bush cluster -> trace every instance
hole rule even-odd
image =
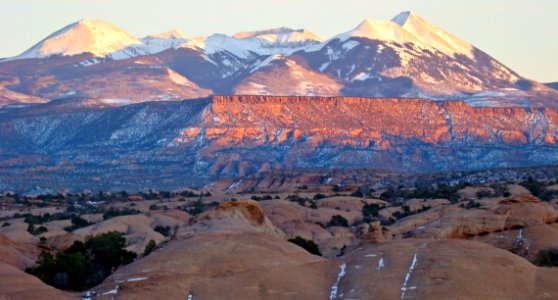
[[[289,239],[288,241],[297,245],[303,248],[310,253],[315,255],[322,256],[320,249],[319,251],[319,247],[314,241],[310,240],[307,240],[299,236],[297,236],[293,239]]]
[[[132,262],[136,257],[135,253],[125,250],[126,242],[124,237],[119,232],[109,232],[92,237],[88,237],[84,242],[76,241],[67,249],[54,255],[49,252],[43,251],[40,255],[36,266],[26,270],[27,272],[36,276],[46,283],[61,289],[78,290],[86,289],[99,284],[117,268],[122,265]]]

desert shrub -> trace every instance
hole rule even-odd
[[[299,236],[297,236],[293,239],[289,239],[288,241],[297,245],[303,248],[310,253],[316,255],[320,256],[322,255],[319,249],[319,246],[312,240],[307,240]]]
[[[379,216],[379,211],[385,206],[375,203],[365,203],[362,209],[363,221],[368,223],[372,221],[374,218],[378,218]]]
[[[478,190],[475,195],[479,199],[485,198],[492,197],[494,196],[492,192],[488,190]]]
[[[393,224],[397,221],[393,218],[388,218],[386,219],[382,219],[380,220],[380,224],[383,226],[388,226]]]
[[[270,195],[266,195],[259,197],[261,196],[255,196],[255,195],[250,198],[255,201],[271,200],[274,198]]]
[[[197,194],[194,192],[188,190],[178,193],[183,197],[191,197],[210,197],[211,195],[211,193],[209,191],[205,193],[199,192],[201,193]]]
[[[315,208],[313,209],[317,208],[315,201],[306,197],[301,197],[298,195],[288,195],[286,198],[286,200],[293,202],[295,202],[302,206],[306,207]]]
[[[349,223],[348,223],[347,219],[340,215],[334,215],[330,220],[327,225],[328,226],[336,226],[349,227]]]
[[[540,250],[537,255],[536,261],[535,262],[538,266],[549,267],[557,267],[558,265],[558,249],[556,248],[553,248],[545,250]]]
[[[449,186],[445,184],[440,184],[435,187],[431,186],[422,187],[416,188],[413,194],[413,198],[431,199],[435,199],[440,198],[447,199],[454,203],[460,200],[461,197],[456,192],[463,186]]]
[[[171,228],[170,226],[166,226],[158,225],[154,228],[154,232],[155,231],[166,237],[167,237],[171,235]]]
[[[457,202],[461,197],[456,193],[459,189],[463,188],[463,185],[451,186],[444,184],[439,184],[441,185],[431,186],[431,185],[415,187],[415,189],[413,190],[402,188],[396,188],[390,187],[380,195],[380,199],[393,203],[399,200],[406,200],[414,198],[425,199],[435,199],[440,198],[447,199],[453,203]]]
[[[162,209],[156,204],[154,203],[149,206],[149,210],[158,210]]]
[[[138,210],[134,209],[127,208],[117,209],[110,207],[103,215],[103,219],[106,220],[115,217],[129,215],[133,215],[141,213]]]
[[[26,214],[24,217],[24,222],[30,224],[36,225],[39,224],[44,224],[42,223],[51,221],[51,215],[48,213],[44,213],[46,214],[35,216],[37,215]]]
[[[477,208],[481,207],[481,204],[478,202],[471,200],[470,200],[465,204],[461,203],[459,206],[463,208],[470,209]]]
[[[48,229],[44,226],[35,227],[35,225],[33,224],[29,224],[27,230],[30,234],[35,235],[39,235],[48,232]]]
[[[533,195],[544,201],[550,201],[555,194],[554,192],[550,191],[547,190],[544,182],[538,181],[532,177],[528,177],[528,179],[520,183],[520,185],[524,187],[530,191],[532,195]]]
[[[4,222],[2,225],[2,227],[7,227],[11,225],[9,222]]]
[[[198,200],[182,207],[182,209],[192,215],[198,215],[207,210],[218,206],[220,204],[217,202],[204,203],[201,199],[198,199]]]
[[[317,195],[316,193],[313,197],[313,200],[318,200],[322,199],[327,198],[327,196],[323,194],[319,193]]]
[[[408,205],[404,205],[402,206],[403,212],[397,211],[392,214],[392,216],[398,219],[404,218],[409,216],[412,215],[417,214],[428,210],[432,207],[428,206],[423,206],[415,211],[411,211],[409,206]]]
[[[92,237],[88,237],[85,242],[76,241],[67,249],[63,252],[59,252],[54,255],[49,252],[43,251],[40,255],[35,266],[26,270],[29,273],[34,275],[39,278],[44,282],[55,287],[64,289],[77,290],[85,289],[99,284],[114,271],[117,267],[130,263],[136,258],[136,254],[124,249],[126,242],[120,233],[116,232],[109,232]]]
[[[74,215],[71,220],[72,225],[64,228],[65,230],[70,232],[80,228],[82,228],[90,225],[93,224],[77,215]]]
[[[150,254],[156,247],[156,242],[154,240],[150,240],[146,246],[144,250],[143,255],[146,256]]]
[[[350,196],[354,197],[363,198],[364,196],[364,195],[360,190],[356,190],[356,191],[350,194]]]

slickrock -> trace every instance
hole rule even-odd
[[[94,289],[98,295],[117,289],[117,299],[151,299],[155,298],[176,299],[185,299],[189,294],[195,299],[222,299],[231,297],[241,299],[325,299],[329,294],[329,288],[334,279],[336,265],[318,256],[310,254],[298,246],[287,242],[283,234],[273,226],[255,201],[226,202],[214,210],[202,214],[192,219],[191,224],[181,229],[177,240],[173,240],[141,260],[119,269],[99,286]],[[98,299],[108,299],[114,295],[108,294]]]
[[[338,299],[522,299],[552,299],[558,297],[558,289],[554,283],[558,273],[558,269],[538,268],[522,258],[508,251],[496,248],[486,244],[472,241],[448,239],[407,239],[374,244],[364,244],[342,260],[346,265],[346,272],[339,284]]]
[[[422,219],[426,221],[412,229],[407,234],[416,237],[455,238],[467,238],[472,236],[513,229],[528,227],[553,223],[558,221],[558,212],[550,205],[533,196],[519,196],[514,198],[505,200],[497,200],[491,205],[475,209],[468,209],[452,207],[445,207],[408,217],[412,221],[403,222],[393,228],[394,230],[406,223]]]

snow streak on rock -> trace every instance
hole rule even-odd
[[[382,258],[380,258],[379,262],[378,260],[377,270],[380,270],[384,268],[385,266],[384,259]]]
[[[417,287],[407,287],[409,279],[410,279],[411,275],[417,264],[418,263],[417,254],[415,253],[411,264],[409,270],[406,275],[402,286],[401,289],[402,290],[401,299],[404,299],[406,294],[407,290],[415,289]]]
[[[346,265],[344,262],[340,267],[340,271],[338,274],[338,275],[337,279],[335,283],[331,288],[330,297],[329,299],[332,300],[336,299],[338,290],[338,286],[341,279],[346,273]]]

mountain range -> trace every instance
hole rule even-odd
[[[558,164],[558,90],[521,76],[481,50],[410,12],[404,12],[389,21],[365,20],[352,29],[325,40],[305,29],[282,28],[238,33],[232,36],[217,34],[206,37],[190,37],[176,30],[139,39],[104,21],[82,20],[55,32],[20,55],[0,60],[0,190],[30,191],[137,190],[201,187],[221,178],[241,179],[255,174],[285,170],[374,169],[416,174],[467,171]]]
[[[389,21],[365,20],[352,29],[325,40],[306,29],[279,28],[259,31],[237,33],[232,36],[216,34],[205,37],[190,37],[178,30],[138,38],[107,22],[96,20],[83,20],[69,25],[47,37],[20,55],[0,61],[0,105],[29,102],[34,103],[69,97],[86,97],[99,99],[108,104],[118,105],[148,101],[177,100],[196,98],[219,94],[387,97],[412,97],[438,100],[459,99],[478,106],[554,106],[558,95],[556,91],[540,83],[526,79],[476,47],[443,30],[412,12],[403,12]]]

